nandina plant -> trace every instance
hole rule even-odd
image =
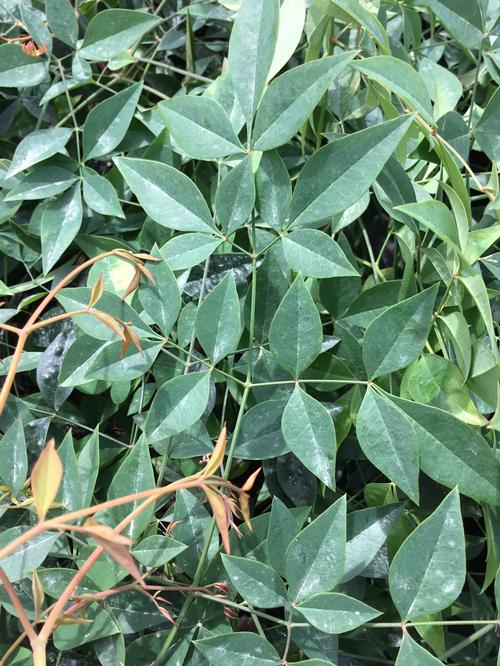
[[[114,666],[278,666],[463,665],[498,666],[500,583],[499,364],[498,360],[500,95],[499,0],[296,0],[118,1],[12,0],[0,4],[0,250],[3,254],[0,320],[0,665],[43,666],[48,663]]]

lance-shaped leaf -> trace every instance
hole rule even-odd
[[[37,511],[39,519],[43,521],[49,509],[52,505],[57,495],[62,478],[63,472],[63,468],[61,460],[55,448],[55,441],[52,437],[47,443],[34,466],[31,475],[31,487],[34,501]]]
[[[254,113],[262,94],[273,59],[277,38],[279,19],[279,0],[244,0],[233,26],[229,43],[229,69],[236,94],[248,126],[251,125]]]
[[[132,191],[145,211],[153,220],[166,227],[186,231],[196,231],[209,232],[214,230],[209,209],[201,193],[193,182],[185,175],[179,171],[165,164],[148,160],[124,157],[115,159],[115,163]]]
[[[215,204],[216,213],[226,234],[230,235],[246,223],[252,214],[255,201],[255,185],[252,164],[252,156],[248,156],[226,175],[220,184],[217,190]]]
[[[297,609],[316,628],[327,633],[339,634],[351,631],[380,615],[380,612],[357,600],[343,594],[330,593],[316,595],[298,605]]]
[[[145,33],[151,30],[161,22],[161,18],[151,14],[141,11],[125,9],[109,9],[97,12],[88,25],[80,52],[83,57],[89,60],[108,60],[121,54],[134,44]]]
[[[223,241],[222,238],[217,238],[211,235],[200,233],[188,233],[177,236],[175,236],[160,248],[160,253],[167,263],[171,270],[175,271],[193,267],[207,259]]]
[[[9,487],[12,497],[16,497],[23,485],[26,479],[28,471],[28,463],[25,436],[22,421],[18,418],[12,424],[0,439],[0,480]]]
[[[79,231],[83,218],[80,185],[76,186],[48,204],[43,213],[41,226],[42,256],[44,274],[48,273],[72,242]]]
[[[72,47],[76,47],[76,43],[78,38],[78,22],[75,10],[69,0],[45,0],[45,9],[48,23],[51,29],[59,40]]]
[[[51,128],[53,129],[39,130],[35,131],[27,135],[17,146],[7,174],[9,178],[32,166],[37,163],[42,161],[62,150],[71,136],[72,130],[68,128]]]
[[[194,642],[196,647],[212,666],[229,666],[229,664],[237,664],[241,666],[279,666],[282,662],[277,651],[266,639],[255,633],[247,632],[239,632],[235,633],[228,633],[199,640]]]
[[[83,197],[86,204],[93,210],[103,215],[115,216],[121,218],[125,217],[118,199],[117,193],[111,182],[88,167],[84,167],[82,171],[83,175]]]
[[[292,598],[297,601],[301,601],[310,597],[315,594],[332,590],[341,580],[344,572],[346,537],[346,501],[344,495],[332,505],[294,538],[287,549],[285,565],[286,577]]]
[[[19,88],[35,86],[42,82],[47,77],[47,61],[27,55],[21,49],[19,44],[11,43],[0,45],[0,87],[4,87]]]
[[[269,339],[271,350],[279,364],[294,377],[298,377],[313,361],[320,354],[323,335],[321,321],[318,311],[300,273],[285,295],[277,310],[270,327]]]
[[[270,566],[252,559],[223,555],[221,559],[234,587],[244,599],[256,607],[265,608],[272,608],[281,607],[287,604],[287,595],[285,586],[281,578]]]
[[[312,229],[300,229],[284,236],[282,240],[285,258],[293,271],[300,272],[307,277],[322,278],[358,276],[357,271],[348,260],[339,245],[327,234],[321,231]]]
[[[403,641],[399,650],[395,666],[407,666],[408,664],[412,664],[412,666],[442,666],[442,662],[433,656],[426,650],[413,640],[409,634],[405,634]]]
[[[354,57],[355,53],[347,53],[316,60],[294,68],[283,74],[273,81],[264,95],[257,111],[253,135],[255,150],[269,150],[284,144],[296,133],[311,114],[332,82],[344,70]]]
[[[419,456],[417,438],[410,419],[390,401],[374,390],[369,388],[366,393],[357,417],[356,428],[359,443],[368,460],[397,485],[417,504],[419,500]]]
[[[234,272],[230,271],[218,285],[205,297],[197,311],[195,322],[195,329],[197,338],[210,359],[215,363],[236,350],[241,334],[241,313]]]
[[[331,489],[335,489],[336,438],[334,425],[331,416],[324,406],[297,386],[289,400],[283,414],[281,426],[284,438],[290,449],[309,470],[326,485]]]
[[[339,138],[314,153],[300,173],[292,198],[290,219],[293,227],[302,226],[342,211],[358,201],[371,185],[408,130],[413,118],[401,116],[400,117]]]
[[[391,50],[387,34],[383,26],[377,18],[375,14],[366,9],[363,4],[355,0],[332,0],[334,15],[347,21],[352,18],[358,23],[363,26],[378,45],[384,54],[389,54]]]
[[[432,105],[426,86],[421,76],[411,65],[399,58],[387,55],[369,57],[353,63],[354,67],[372,79],[384,86],[407,102],[413,111],[418,111],[427,122],[433,124]]]
[[[288,214],[292,195],[291,181],[284,163],[277,151],[267,151],[262,156],[255,177],[257,199],[256,206],[259,213],[264,222],[274,229],[279,230],[283,227]]]
[[[224,457],[226,447],[227,433],[227,429],[225,425],[222,429],[208,463],[201,473],[201,478],[207,478],[213,475],[218,471],[222,464]]]
[[[280,7],[278,35],[272,63],[268,75],[268,82],[289,61],[299,43],[303,31],[306,15],[306,4],[305,0],[283,0]]]
[[[484,29],[481,5],[479,0],[426,0],[426,5],[434,12],[448,32],[461,44],[470,49],[477,48],[480,44],[483,37]]]
[[[395,371],[404,368],[417,359],[424,347],[430,328],[434,304],[438,289],[436,285],[418,294],[388,308],[374,319],[368,327],[363,340],[363,359],[368,375],[372,379]]]
[[[391,596],[403,621],[445,609],[457,598],[461,591],[465,580],[466,567],[465,558],[465,541],[461,515],[459,494],[455,488],[443,501],[434,512],[415,529],[402,544],[392,561],[389,574],[389,585]]]
[[[283,503],[280,499],[275,496],[272,501],[272,505],[267,538],[267,548],[268,560],[274,569],[284,576],[285,570],[285,553],[292,539],[298,535],[300,531],[300,527],[294,515]]]
[[[245,151],[234,131],[230,121],[223,107],[216,101],[207,96],[182,96],[162,102],[159,106],[160,112],[165,119],[171,135],[182,151],[194,159],[211,160]]]
[[[120,142],[124,137],[129,126],[142,90],[142,83],[137,83],[125,89],[94,107],[87,116],[83,129],[83,138],[84,158],[88,160],[109,154]]]
[[[451,245],[459,252],[461,251],[461,244],[459,230],[454,216],[447,206],[440,201],[434,200],[427,200],[416,203],[411,203],[396,207],[397,210],[417,220],[420,224],[429,229],[434,233],[442,240]]]

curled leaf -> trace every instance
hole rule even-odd
[[[104,273],[100,272],[97,279],[92,288],[90,297],[88,305],[89,308],[93,308],[103,295],[104,289],[103,274]]]
[[[31,478],[31,485],[33,497],[37,511],[40,520],[44,520],[48,511],[55,499],[62,479],[63,471],[63,466],[60,458],[55,448],[55,440],[51,438],[35,464],[32,471]]]
[[[217,440],[213,453],[212,453],[206,466],[201,473],[202,478],[207,478],[210,476],[214,475],[221,465],[223,461],[226,446],[227,436],[227,428],[224,426]]]

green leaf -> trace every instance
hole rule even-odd
[[[393,403],[374,390],[369,388],[366,392],[357,417],[356,428],[359,443],[364,453],[369,460],[392,481],[402,489],[416,504],[419,500],[419,454],[417,440],[411,422],[401,410],[395,407]]]
[[[286,552],[286,578],[292,598],[299,603],[313,595],[331,590],[339,583],[343,576],[345,559],[346,531],[346,498],[343,496],[332,505],[304,529],[292,541]]]
[[[207,259],[217,248],[223,240],[207,234],[197,233],[186,233],[173,238],[160,248],[160,253],[169,267],[173,270],[182,270],[193,267]]]
[[[71,650],[101,638],[113,635],[119,633],[119,629],[112,617],[104,608],[97,603],[90,603],[86,608],[86,618],[90,622],[73,624],[63,624],[57,627],[54,632],[54,646],[59,650]]]
[[[247,632],[239,632],[237,633],[225,634],[195,641],[196,647],[212,666],[227,666],[232,663],[241,666],[279,666],[281,662],[280,656],[272,645],[258,634]]]
[[[210,384],[210,372],[195,372],[176,377],[163,384],[156,394],[150,409],[145,425],[145,433],[150,443],[156,442],[179,433],[193,425],[203,414],[208,403]]]
[[[78,23],[75,10],[69,0],[45,0],[45,9],[48,23],[52,31],[59,40],[71,47],[76,47],[78,36]]]
[[[416,434],[420,453],[420,465],[423,472],[439,483],[451,488],[457,486],[462,493],[471,497],[477,501],[500,505],[500,488],[498,487],[499,463],[488,445],[480,434],[448,413],[436,408],[411,402],[400,398],[391,397],[394,403],[409,416]]]
[[[291,182],[286,168],[280,155],[275,151],[269,151],[262,155],[255,177],[256,192],[257,196],[256,206],[260,215],[264,222],[274,229],[279,231],[284,225],[288,213],[292,195]]]
[[[141,564],[149,568],[156,568],[161,566],[174,559],[177,555],[186,550],[187,546],[172,538],[159,535],[152,535],[140,541],[131,551],[135,559]]]
[[[300,173],[292,198],[290,218],[294,227],[305,225],[342,211],[356,202],[368,189],[380,172],[386,162],[393,153],[408,130],[413,118],[401,116],[397,118],[339,138],[314,153]]]
[[[107,179],[88,167],[83,167],[82,173],[83,175],[83,197],[86,204],[93,210],[103,215],[114,216],[121,218],[125,217],[118,199],[118,196],[114,187]]]
[[[52,128],[54,129],[38,130],[33,132],[21,140],[17,146],[8,171],[6,175],[10,178],[35,164],[44,160],[61,151],[68,141],[72,134],[72,130],[68,128]]]
[[[370,379],[404,368],[417,359],[424,347],[430,328],[434,304],[438,289],[437,285],[427,289],[420,293],[388,308],[374,319],[367,328],[363,341],[363,360]]]
[[[230,271],[224,278],[204,299],[198,309],[195,321],[195,330],[197,338],[207,355],[214,363],[218,363],[224,357],[236,351],[241,333],[241,322],[240,305],[233,271]]]
[[[210,515],[198,497],[188,490],[181,489],[177,492],[173,516],[173,520],[176,524],[175,535],[183,544],[188,545],[187,549],[178,554],[175,564],[191,576],[195,574],[201,555],[204,550],[208,532],[212,519]],[[218,535],[213,531],[208,546],[208,557],[213,558],[219,549],[219,542]]]
[[[319,314],[301,275],[298,275],[281,302],[272,321],[269,336],[270,348],[278,363],[294,377],[298,377],[313,361],[321,351],[322,337],[322,327]]]
[[[43,199],[55,196],[62,193],[74,184],[78,179],[72,172],[60,167],[52,166],[41,166],[36,168],[23,178],[19,184],[11,190],[5,198],[5,201],[17,201]]]
[[[222,554],[222,561],[233,586],[244,599],[254,606],[262,608],[272,608],[281,607],[287,604],[287,595],[284,583],[278,574],[269,566],[258,561]]]
[[[443,324],[448,336],[451,340],[456,358],[457,364],[463,376],[466,378],[468,377],[471,364],[471,342],[469,328],[468,324],[461,312],[451,312],[445,315],[440,315],[439,319]]]
[[[75,511],[82,508],[82,487],[74,447],[73,438],[70,430],[64,438],[57,451],[62,463],[64,472],[56,501],[62,504],[66,511]]]
[[[426,121],[433,124],[432,105],[424,81],[420,75],[411,65],[396,57],[384,55],[367,58],[354,62],[353,66],[367,76],[387,88],[407,102],[413,111],[419,112]]]
[[[49,532],[44,532],[24,543],[12,553],[1,560],[1,566],[8,579],[12,582],[22,580],[28,572],[35,570],[45,559],[55,542],[59,537],[59,533]],[[4,530],[0,535],[0,548],[4,547],[27,531],[27,526],[16,526]]]
[[[484,28],[480,3],[476,0],[426,0],[425,4],[434,12],[448,32],[461,44],[467,48],[472,49],[477,48],[482,41]]]
[[[389,536],[391,530],[403,513],[404,503],[374,507],[350,512],[347,517],[347,536],[345,570],[342,583],[345,583],[359,575],[361,576],[368,575],[363,572],[377,555]]]
[[[490,99],[477,124],[474,129],[474,135],[481,148],[492,161],[500,161],[500,138],[497,127],[500,121],[500,92],[498,88]]]
[[[281,422],[285,403],[281,400],[268,400],[259,403],[246,412],[243,418],[239,437],[235,450],[235,455],[239,458],[253,460],[270,459],[287,453],[289,450],[281,432]]]
[[[81,56],[89,60],[110,60],[128,49],[147,32],[151,30],[161,22],[161,18],[142,11],[123,9],[109,9],[99,12],[93,17],[88,25],[80,52]]]
[[[434,657],[416,642],[407,633],[403,639],[398,655],[395,666],[406,666],[410,664],[413,666],[442,666],[442,662]]]
[[[279,0],[243,0],[241,8],[234,23],[229,42],[229,68],[235,91],[248,126],[251,124],[255,110],[261,98],[273,59],[277,39],[279,19]]]
[[[273,81],[265,93],[257,111],[253,136],[255,150],[269,150],[284,144],[297,133],[319,103],[325,92],[334,80],[347,66],[354,58],[355,53],[347,53],[336,56],[332,56],[310,62],[290,70]]]
[[[250,155],[242,161],[224,177],[217,190],[215,202],[215,208],[218,218],[225,233],[229,236],[245,224],[251,216],[255,201],[255,185],[252,167],[252,156]]]
[[[223,107],[216,101],[207,96],[181,96],[160,103],[159,108],[162,116],[164,117],[171,135],[182,151],[192,158],[204,160],[212,160],[245,151],[237,137]]]
[[[349,261],[340,247],[329,235],[321,231],[312,229],[300,229],[284,236],[282,240],[285,258],[294,272],[300,272],[307,277],[324,278],[354,276],[359,274]]]
[[[482,416],[474,405],[465,386],[465,380],[457,367],[450,361],[440,356],[425,353],[420,359],[413,364],[406,370],[401,387],[401,395],[418,403],[431,405],[449,412],[454,416],[473,426],[482,426],[486,425],[486,419]]]
[[[139,299],[145,311],[156,325],[158,325],[164,335],[168,336],[178,317],[181,307],[181,295],[175,278],[167,263],[163,259],[160,262],[148,262],[148,268],[154,280],[154,284],[147,278],[143,278],[143,283],[139,291]],[[152,252],[153,256],[159,257],[160,254],[156,247]]]
[[[108,500],[154,488],[155,482],[148,445],[142,436],[132,448],[116,472],[109,486],[107,496]],[[132,520],[122,533],[134,541],[144,532],[154,514],[154,505],[150,505]],[[114,526],[120,522],[140,505],[143,500],[134,500],[133,502],[115,507],[106,512],[106,518]]]
[[[480,272],[475,273],[469,272],[458,276],[457,278],[464,286],[471,296],[480,314],[489,337],[492,350],[496,351],[496,340],[494,330],[492,314],[489,302],[489,296],[484,281]]]
[[[76,186],[48,204],[43,213],[41,229],[43,272],[47,274],[56,263],[74,239],[80,228],[83,216],[80,185]]]
[[[297,386],[289,400],[283,414],[282,421],[282,430],[285,441],[290,449],[304,465],[308,469],[328,487],[335,490],[336,435],[332,418],[324,406]]]
[[[74,339],[74,333],[72,328],[68,327],[62,329],[45,349],[39,360],[36,370],[36,380],[41,393],[46,402],[57,412],[72,392],[72,388],[60,387],[58,379],[59,373],[63,359],[67,350],[71,345]]]
[[[353,630],[380,615],[380,611],[374,609],[358,600],[342,594],[334,593],[316,595],[298,605],[297,610],[316,628],[327,633],[340,634]]]
[[[302,35],[306,16],[306,5],[305,0],[284,0],[280,5],[278,34],[272,63],[267,78],[268,81],[274,77],[276,73],[280,71],[293,55]]]
[[[300,533],[300,528],[295,517],[277,496],[273,497],[267,537],[267,552],[268,560],[274,569],[281,575],[285,575],[285,554],[290,542]]]
[[[149,160],[122,157],[115,158],[115,162],[125,180],[145,211],[153,220],[166,227],[186,231],[194,231],[209,232],[214,231],[211,215],[207,205],[201,193],[193,182],[184,174],[170,166]]]
[[[144,375],[155,361],[163,346],[163,342],[157,343],[148,340],[141,343],[142,351],[138,350],[134,345],[130,345],[124,355],[121,354],[122,340],[116,340],[102,347],[95,357],[86,374],[86,379],[91,381],[100,380],[111,382],[131,381]]]
[[[83,141],[84,159],[88,160],[107,155],[121,142],[126,133],[134,114],[136,106],[142,91],[142,83],[137,83],[116,94],[100,103],[91,110],[87,116],[83,129]]]
[[[434,512],[415,529],[402,544],[392,561],[389,573],[389,585],[391,596],[402,619],[406,621],[447,608],[459,596],[465,581],[466,566],[465,557],[465,541],[460,508],[459,494],[455,488],[443,501]]]
[[[391,50],[388,38],[383,26],[374,14],[369,11],[360,3],[356,0],[332,0],[332,4],[340,9],[357,22],[362,25],[377,43],[384,54],[389,54]]]
[[[454,216],[447,206],[440,201],[434,200],[428,200],[415,203],[406,204],[401,206],[397,206],[396,210],[406,214],[420,222],[425,228],[429,229],[442,240],[450,244],[459,252],[461,251],[461,241],[458,227]]]
[[[21,88],[35,86],[44,81],[48,73],[46,60],[32,57],[24,53],[18,44],[10,43],[0,45],[0,87]]]
[[[0,478],[3,484],[9,487],[12,497],[15,498],[23,486],[28,474],[28,463],[25,436],[22,421],[17,418],[3,435],[0,439]]]
[[[78,471],[82,492],[82,506],[89,506],[91,503],[98,474],[100,461],[99,436],[99,429],[97,428],[89,438],[80,453],[77,461]]]

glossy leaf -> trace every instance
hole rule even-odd
[[[155,324],[159,326],[163,334],[167,336],[176,321],[181,308],[181,296],[174,276],[168,265],[165,261],[159,261],[149,263],[148,269],[154,282],[149,279],[143,277],[143,284],[139,291],[139,299],[145,311]],[[153,249],[153,256],[159,256],[159,252]]]
[[[290,59],[299,43],[303,31],[306,15],[306,5],[305,0],[284,0],[280,7],[278,34],[272,63],[268,75],[268,80],[272,79],[276,73],[280,71],[283,67]]]
[[[162,102],[159,106],[162,115],[165,119],[171,135],[182,151],[193,158],[211,160],[240,152],[244,150],[235,133],[228,117],[218,102],[207,96],[185,96]]]
[[[250,603],[256,607],[267,608],[281,607],[287,603],[287,596],[284,584],[279,575],[270,567],[263,563],[248,559],[226,555],[222,555],[222,560],[225,568],[235,589]]]
[[[346,527],[346,511],[345,496],[343,496],[306,527],[292,541],[286,552],[285,568],[287,580],[292,598],[298,602],[305,600],[316,594],[332,590],[340,581],[343,575],[345,559]]]
[[[403,543],[392,562],[389,574],[389,585],[392,598],[403,620],[413,619],[425,613],[432,613],[448,607],[457,597],[461,591],[465,580],[465,544],[458,491],[454,490],[449,494],[432,514],[417,527]]]
[[[310,62],[284,73],[271,84],[264,95],[257,111],[253,136],[255,150],[269,150],[277,147],[287,142],[301,127],[310,115],[331,83],[347,66],[353,58],[353,54],[348,53]]]
[[[211,216],[207,206],[201,194],[195,185],[187,176],[167,165],[149,160],[130,158],[116,158],[115,162],[127,183],[148,215],[154,220],[163,226],[184,231],[195,231],[208,232],[213,231]]]
[[[361,602],[343,594],[331,593],[316,595],[298,605],[297,610],[315,627],[327,633],[339,634],[351,631],[361,625],[372,620],[380,614],[380,612]]]
[[[303,391],[300,387],[296,387],[284,411],[282,419],[282,430],[284,438],[289,448],[310,471],[331,489],[335,489],[336,436],[334,426],[330,415],[323,405]]]
[[[129,126],[142,90],[142,85],[138,83],[113,96],[94,107],[88,115],[83,128],[83,146],[85,159],[93,159],[110,153],[122,140]]]
[[[235,91],[248,126],[250,126],[253,116],[262,94],[273,60],[277,39],[279,19],[279,4],[277,0],[243,0],[242,7],[233,26],[229,43],[229,68]]]
[[[411,422],[401,410],[375,390],[368,388],[358,414],[356,424],[356,430],[360,446],[369,460],[392,481],[396,484],[414,501],[418,504],[419,498],[419,456],[418,441]]]
[[[322,278],[358,276],[357,271],[348,260],[339,245],[329,236],[321,231],[309,229],[295,231],[283,237],[283,246],[285,257],[293,271],[300,272],[307,277]]]
[[[28,461],[27,457],[26,444],[22,422],[18,418],[3,435],[0,440],[0,478],[3,483],[8,486],[13,497],[16,497],[26,481],[28,470]]]
[[[45,559],[54,544],[59,537],[57,533],[49,532],[45,532],[27,541],[13,553],[1,559],[2,569],[11,582],[15,582],[21,580],[30,572],[37,568]],[[4,530],[0,535],[0,548],[2,548],[27,531],[26,526],[17,526]]]
[[[302,226],[342,211],[357,201],[371,185],[388,159],[393,153],[409,128],[412,121],[411,117],[400,117],[340,138],[318,150],[306,164],[299,176],[293,195],[291,206],[291,219],[293,227]]]
[[[390,373],[405,367],[417,359],[424,346],[429,333],[434,303],[436,298],[437,287],[432,287],[416,295],[390,307],[372,321],[366,331],[363,343],[363,359],[368,374],[371,379]]]
[[[476,0],[426,0],[426,3],[439,19],[450,33],[459,43],[468,48],[477,48],[481,41],[483,34],[483,22],[480,3]]]
[[[321,321],[318,312],[301,275],[299,275],[285,295],[272,321],[269,336],[271,350],[279,364],[294,377],[298,377],[312,362],[321,351],[322,335]]]

